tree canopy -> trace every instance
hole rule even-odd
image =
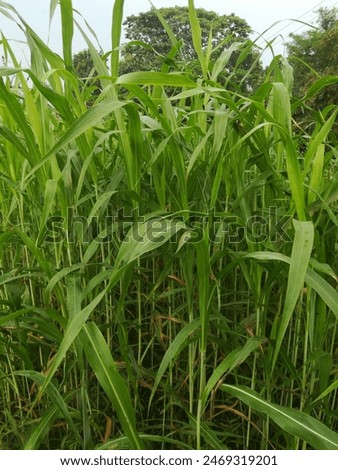
[[[82,79],[87,79],[91,74],[96,75],[97,74],[94,68],[94,64],[89,49],[85,49],[73,55],[73,67],[78,77]]]
[[[188,7],[177,7],[153,9],[147,12],[129,16],[124,23],[126,36],[131,42],[126,45],[122,51],[122,57],[120,68],[121,74],[138,71],[160,70],[164,64],[171,66],[173,70],[176,69],[189,71],[198,74],[199,68],[196,51],[194,47]],[[235,42],[243,43],[249,39],[251,28],[245,20],[232,13],[228,15],[219,15],[214,12],[200,8],[195,10],[200,23],[201,31],[202,47],[205,52],[209,41],[211,41],[212,49],[211,62],[215,61],[225,49]],[[254,88],[261,72],[261,67],[257,53],[251,48],[247,55],[243,54],[238,65],[240,51],[234,52],[231,56],[223,73],[228,76],[236,70],[234,78],[238,84],[256,60],[256,73],[251,73],[250,78],[245,83],[246,89]],[[167,56],[173,48],[173,44],[169,34],[165,29],[164,22],[166,23],[177,40],[182,40],[182,46],[174,60],[170,61]]]
[[[100,94],[102,89],[101,84],[99,79],[95,79],[98,74],[94,66],[94,63],[89,49],[86,49],[74,54],[72,60],[73,69],[75,73],[82,83],[81,87],[82,91],[86,94],[86,102],[88,106],[91,106],[92,102],[96,96]]]
[[[338,56],[337,52],[338,44],[338,8],[319,8],[318,13],[317,27],[297,35],[295,34],[291,35],[292,40],[288,45],[289,60],[293,67],[294,71],[294,95],[297,97],[303,97],[314,82],[320,78],[329,75],[333,76],[338,74]],[[310,101],[310,105],[315,109],[322,109],[326,106],[332,104],[337,104],[338,100],[338,84],[336,83],[326,87]]]

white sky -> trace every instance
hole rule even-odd
[[[234,13],[238,16],[244,18],[256,33],[253,38],[263,33],[266,29],[272,28],[263,35],[268,41],[277,36],[274,45],[275,53],[281,54],[285,52],[283,43],[287,40],[289,32],[299,32],[309,28],[298,22],[292,21],[297,19],[314,25],[317,15],[315,11],[320,7],[328,7],[337,6],[338,2],[333,0],[206,0],[195,0],[195,6],[214,11],[220,14],[227,14]],[[111,50],[110,37],[112,9],[115,0],[73,0],[73,5],[81,14],[95,31],[105,52]],[[48,37],[49,15],[50,0],[6,0],[9,4],[16,8],[26,21],[46,43]],[[22,34],[16,25],[7,20],[0,12],[0,29],[9,40],[19,59],[23,61],[23,56],[27,53],[27,49],[18,43],[18,39],[23,39]],[[151,6],[149,0],[125,0],[124,15],[126,16],[149,10]],[[55,14],[52,25],[49,42],[50,47],[60,54],[62,49],[59,23],[60,25],[59,15]],[[175,6],[187,6],[188,0],[153,0],[152,2],[157,8]],[[73,52],[77,52],[87,47],[79,32],[75,33],[73,44]],[[270,58],[266,53],[263,61],[268,62]],[[260,40],[258,44],[263,45],[264,41]]]

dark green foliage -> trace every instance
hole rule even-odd
[[[92,101],[94,97],[100,94],[102,89],[101,85],[100,80],[95,79],[98,74],[94,66],[94,63],[89,49],[85,49],[73,55],[73,70],[78,78],[80,79],[83,84],[81,88],[86,94],[86,102],[88,107]]]
[[[159,18],[157,12],[154,8],[147,12],[129,16],[124,23],[127,39],[133,42],[126,45],[122,52],[122,59],[120,65],[121,74],[137,71],[159,71],[164,66],[168,66],[172,71],[183,70],[191,73],[196,77],[200,76],[201,72],[193,42],[188,7],[161,8],[157,11],[167,23],[177,40],[182,40],[182,45],[175,57],[171,59],[168,56],[173,47],[171,40]],[[214,12],[200,8],[196,10],[201,29],[202,49],[207,51],[209,36],[211,30],[211,38],[212,51],[211,58],[213,63],[222,52],[235,42],[246,43],[252,31],[247,22],[233,13],[229,15],[219,15]],[[261,77],[262,70],[257,51],[253,47],[237,69],[232,82],[239,84],[252,65],[257,61],[253,71],[245,81],[242,88],[247,91],[256,87]],[[232,55],[220,78],[223,83],[233,72],[239,57],[240,51]]]
[[[94,68],[94,64],[89,49],[85,49],[73,55],[73,68],[79,78],[87,79],[91,76],[98,74]]]
[[[294,69],[294,86],[293,93],[295,97],[300,98],[305,96],[310,87],[320,78],[329,75],[333,76],[338,74],[338,25],[337,8],[322,8],[318,10],[318,24],[317,28],[310,29],[301,34],[291,36],[292,40],[288,45],[289,60]],[[310,99],[307,104],[316,110],[321,110],[330,105],[336,105],[338,102],[338,82],[327,87]],[[303,120],[307,122],[312,119],[306,111],[303,115]]]

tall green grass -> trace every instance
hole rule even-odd
[[[31,55],[31,67],[22,69],[5,37],[0,38],[5,64],[0,70],[0,445],[4,449],[162,449],[337,449],[337,323],[338,313],[337,272],[337,209],[338,187],[336,136],[331,132],[338,112],[331,107],[315,112],[311,132],[293,119],[294,112],[307,105],[307,99],[322,90],[333,78],[319,80],[302,100],[292,100],[292,70],[287,61],[278,56],[269,64],[263,84],[249,96],[243,96],[229,75],[230,88],[219,85],[217,77],[237,45],[211,64],[211,54],[203,50],[193,1],[189,1],[191,28],[203,75],[197,82],[185,73],[173,72],[165,64],[162,71],[118,75],[123,1],[116,0],[113,8],[111,65],[109,69],[87,34],[78,24],[71,0],[60,0],[63,57],[52,51],[8,3],[0,2],[0,14],[12,17],[25,32]],[[73,28],[79,27],[91,53],[102,91],[93,94],[89,79],[85,88],[71,67]],[[238,63],[250,49],[245,43]],[[51,18],[59,2],[51,1]],[[178,41],[166,26],[175,46]]]

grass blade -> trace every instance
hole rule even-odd
[[[55,386],[50,382],[46,388],[46,392],[65,418],[71,428],[79,441],[81,441],[81,438],[76,428],[71,415],[68,408],[67,408],[66,404],[61,395]],[[25,370],[23,371],[16,371],[15,374],[21,376],[29,378],[41,386],[45,380],[45,376],[41,373],[34,371]]]
[[[125,103],[118,101],[108,101],[92,107],[86,113],[76,120],[72,126],[38,163],[33,168],[26,178],[30,178],[33,174],[61,149],[71,143],[108,114],[113,111],[126,105]]]
[[[169,366],[183,349],[187,346],[190,336],[200,327],[201,323],[200,319],[196,319],[190,323],[185,326],[177,335],[171,343],[162,360],[157,372],[149,401],[148,409],[150,408],[152,400],[155,394],[159,384],[166,370]]]
[[[304,413],[296,410],[271,403],[261,398],[258,394],[247,387],[235,385],[222,385],[221,389],[230,394],[238,398],[258,412],[266,414],[284,430],[292,435],[299,437],[310,444],[314,449],[323,450],[338,450],[338,434],[332,431],[326,426],[319,421]]]
[[[107,344],[98,327],[93,322],[85,325],[80,334],[81,342],[84,348],[88,360],[98,380],[113,404],[122,426],[125,433],[128,438],[133,449],[143,449],[143,445],[136,429],[136,419],[132,403],[129,396],[129,392],[117,368]]]
[[[62,29],[63,54],[66,67],[67,71],[72,69],[72,43],[74,31],[72,0],[60,0],[61,13]]]
[[[128,233],[120,248],[116,261],[116,266],[122,266],[130,263],[146,253],[160,247],[179,231],[186,228],[185,224],[178,220],[174,220],[163,218],[159,219],[151,218],[145,222],[135,223]]]
[[[118,77],[119,67],[119,57],[120,53],[119,49],[121,37],[123,16],[124,0],[115,0],[113,9],[112,26],[111,34],[112,42],[111,65],[111,71],[112,77]]]
[[[306,272],[305,278],[305,282],[311,287],[319,294],[326,304],[332,311],[338,320],[338,292],[324,279],[310,268],[308,268]],[[274,260],[278,261],[282,261],[286,263],[291,264],[291,259],[288,257],[280,253],[268,252],[256,252],[245,255],[245,257],[252,258],[259,260],[269,261]]]
[[[195,87],[195,83],[193,81],[182,74],[176,73],[169,73],[155,72],[152,71],[148,72],[133,72],[128,74],[122,75],[115,82],[120,85],[157,85],[161,86],[184,87]]]
[[[272,371],[274,368],[282,342],[300,293],[304,283],[307,268],[309,263],[313,245],[314,233],[313,222],[303,222],[294,220],[295,233],[295,237],[292,250],[290,265],[286,295],[284,308],[278,330],[272,363]]]
[[[330,393],[337,388],[338,388],[338,379],[337,379],[325,390],[311,403],[311,405],[321,400]]]
[[[66,356],[67,352],[72,345],[75,339],[78,335],[80,331],[83,327],[90,315],[95,308],[104,297],[106,295],[106,291],[104,290],[94,298],[94,300],[79,312],[68,324],[62,341],[56,354],[53,359],[52,363],[42,386],[39,393],[39,397],[42,396],[61,363]]]
[[[206,58],[203,52],[202,45],[202,36],[201,29],[194,4],[194,0],[188,0],[189,15],[192,35],[193,42],[194,48],[196,52],[202,68],[204,78],[206,79],[208,75],[207,65]]]
[[[44,437],[46,436],[52,424],[55,420],[60,414],[58,407],[54,404],[41,418],[38,424],[34,428],[24,445],[24,450],[38,450]]]
[[[227,355],[223,361],[218,365],[209,379],[203,392],[202,401],[202,407],[204,408],[208,398],[213,389],[224,374],[229,373],[240,364],[247,359],[248,356],[260,346],[266,339],[262,337],[251,337],[246,343],[243,347],[237,348]]]

